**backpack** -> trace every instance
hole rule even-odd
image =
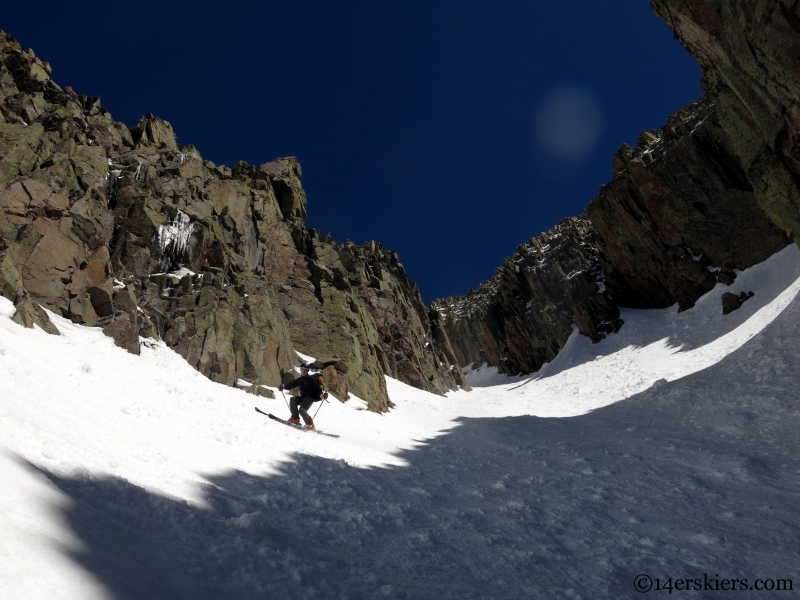
[[[320,388],[321,392],[320,396],[322,400],[327,400],[328,394],[325,389],[324,381],[324,377],[321,373],[317,373],[313,375],[316,381]]]
[[[321,392],[325,393],[324,377],[321,373],[318,373],[314,374],[315,379],[320,388]]]

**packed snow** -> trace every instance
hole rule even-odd
[[[288,427],[256,413],[253,408],[288,417],[284,396],[276,388],[274,401],[210,382],[162,343],[146,339],[138,358],[116,347],[100,332],[51,315],[61,337],[12,323],[13,305],[0,298],[0,512],[0,577],[3,598],[135,599],[303,598],[639,598],[633,580],[647,574],[657,587],[670,578],[712,583],[693,597],[725,597],[713,589],[713,580],[731,579],[800,585],[800,539],[797,374],[800,351],[800,250],[793,245],[760,265],[739,273],[732,286],[719,285],[689,310],[623,311],[623,330],[595,345],[575,332],[559,357],[532,376],[505,377],[490,367],[468,369],[473,391],[436,396],[387,378],[388,391],[397,408],[382,416],[368,411],[362,398],[313,405],[317,428],[341,436],[337,440]],[[720,297],[725,292],[755,292],[736,312],[722,316]],[[751,591],[756,597],[788,597],[792,592]]]

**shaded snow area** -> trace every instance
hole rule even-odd
[[[385,416],[365,411],[363,399],[323,404],[315,421],[320,429],[341,435],[337,440],[289,428],[255,413],[253,405],[283,417],[289,414],[279,391],[274,401],[211,383],[161,343],[147,342],[140,358],[125,353],[99,332],[52,317],[63,336],[24,329],[9,320],[14,307],[0,299],[0,579],[3,598],[135,599],[376,598],[640,598],[633,581],[641,573],[659,579],[762,580],[790,579],[800,588],[800,459],[798,455],[800,359],[800,251],[793,245],[763,264],[740,273],[732,287],[719,286],[689,310],[624,311],[622,332],[594,345],[575,334],[559,357],[535,376],[506,378],[486,367],[470,373],[477,389],[438,397],[387,379],[389,394],[398,407]],[[720,297],[723,292],[756,292],[739,310],[723,317]],[[679,593],[692,598],[724,598],[735,594],[708,590]],[[753,591],[735,597],[791,597],[793,592]]]

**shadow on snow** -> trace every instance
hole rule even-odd
[[[62,513],[86,548],[71,558],[100,579],[116,599],[321,598],[603,598],[638,597],[632,582],[641,572],[663,581],[670,577],[791,578],[800,586],[800,517],[797,511],[799,461],[795,442],[800,424],[795,375],[800,304],[795,302],[761,335],[711,369],[671,383],[661,384],[628,400],[579,417],[559,420],[529,417],[463,420],[455,430],[403,455],[410,466],[359,470],[339,461],[297,454],[280,475],[262,476],[239,472],[211,475],[202,490],[208,509],[155,495],[116,477],[68,478],[45,472],[50,481],[74,500]],[[720,593],[708,591],[693,596],[717,598]]]

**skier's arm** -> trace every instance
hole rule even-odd
[[[295,387],[299,386],[302,381],[302,378],[299,378],[281,386],[280,385],[280,389],[290,390],[295,388]]]

